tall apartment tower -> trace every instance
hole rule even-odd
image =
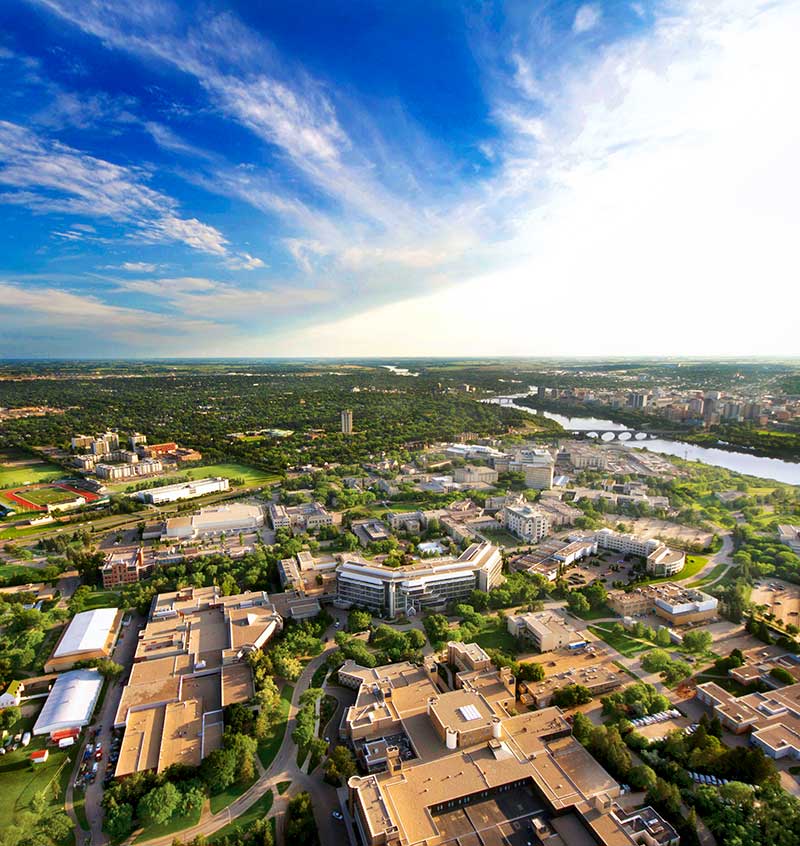
[[[341,430],[343,434],[348,435],[352,434],[353,428],[353,413],[351,409],[344,409],[341,413]]]

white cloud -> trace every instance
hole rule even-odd
[[[0,202],[25,206],[38,213],[62,213],[90,217],[106,217],[119,222],[133,223],[132,237],[150,242],[178,242],[204,253],[221,256],[228,255],[226,238],[216,229],[193,218],[185,219],[177,215],[177,202],[144,184],[149,174],[142,170],[119,165],[88,155],[61,143],[43,138],[30,130],[12,123],[0,121],[0,184],[16,189],[0,193]],[[60,238],[76,238],[59,231]]]
[[[161,266],[157,264],[145,262],[125,262],[118,266],[112,265],[106,266],[105,269],[112,270],[122,270],[127,272],[140,273],[153,273],[160,269]]]
[[[791,107],[800,65],[792,34],[800,30],[800,9],[794,4],[732,2],[690,5],[657,19],[653,32],[614,45],[560,80],[555,110],[546,114],[519,112],[542,121],[543,132],[533,140],[512,126],[505,140],[502,169],[486,190],[482,215],[501,209],[507,237],[483,248],[486,270],[466,274],[464,283],[325,323],[306,336],[281,335],[269,349],[275,354],[333,354],[339,355],[568,354],[797,354],[796,309],[774,307],[798,303],[795,248],[800,212],[793,199],[800,191],[800,175],[795,152],[800,144],[800,113]]]
[[[587,32],[595,28],[600,22],[602,15],[601,11],[596,5],[586,4],[579,7],[576,13],[573,23],[573,31],[578,34]]]
[[[227,266],[233,270],[252,270],[264,268],[266,266],[263,260],[248,253],[244,252],[230,258],[227,262]]]

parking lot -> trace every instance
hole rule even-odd
[[[751,595],[751,601],[756,605],[765,605],[778,621],[786,625],[792,624],[800,626],[800,587],[777,579],[771,579],[755,586]]]
[[[677,730],[684,731],[688,731],[694,723],[693,720],[671,711],[669,716],[664,719],[653,720],[645,724],[635,725],[635,732],[651,740],[662,739]]]

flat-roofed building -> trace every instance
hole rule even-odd
[[[507,530],[523,540],[532,543],[538,543],[551,532],[550,520],[547,514],[536,506],[529,503],[522,498],[506,503],[500,513],[500,522]]]
[[[540,652],[548,652],[556,650],[582,640],[578,635],[573,627],[569,626],[561,615],[552,611],[510,615],[507,619],[507,628],[509,633],[515,637],[530,643]]]
[[[362,547],[366,547],[372,543],[376,543],[388,540],[390,536],[389,530],[387,526],[379,520],[375,519],[367,519],[365,520],[356,520],[351,523],[351,530],[357,537]]]
[[[230,484],[228,479],[219,477],[212,477],[203,479],[149,489],[136,493],[135,497],[141,501],[157,505],[165,503],[194,498],[217,492],[223,492],[229,490]]]
[[[269,514],[271,523],[276,531],[282,529],[291,530],[291,520],[285,506],[277,503],[270,503],[269,508]]]
[[[115,728],[125,728],[115,773],[117,777],[148,770],[162,771],[176,762],[196,766],[221,743],[223,727],[222,711],[229,704],[248,701],[254,694],[252,673],[245,659],[248,653],[265,645],[282,627],[282,620],[265,592],[252,592],[223,597],[217,587],[186,589],[156,596],[152,603],[148,623],[140,635],[129,680],[123,691],[114,721]]]
[[[665,619],[673,626],[704,622],[716,618],[718,609],[718,599],[700,590],[684,587],[678,584],[668,582],[648,585],[636,588],[628,592],[617,590],[608,591],[607,603],[613,611],[623,617],[636,616],[652,612]]]
[[[571,735],[571,728],[557,707],[510,716],[501,703],[488,700],[479,691],[466,688],[432,695],[422,702],[427,690],[400,685],[382,688],[365,680],[367,694],[376,708],[397,711],[397,726],[404,730],[412,751],[410,759],[392,744],[378,751],[386,760],[386,772],[351,777],[348,782],[348,805],[360,843],[370,846],[424,846],[454,842],[467,843],[501,843],[507,834],[530,830],[560,838],[543,840],[551,846],[577,845],[630,846],[637,843],[626,827],[635,828],[612,800],[621,793],[619,785]],[[647,813],[653,831],[657,831],[656,819]],[[656,846],[675,846],[667,841]],[[408,693],[415,705],[408,705]]]
[[[412,564],[399,567],[388,567],[353,556],[345,559],[337,571],[337,604],[343,607],[363,607],[393,617],[401,613],[412,614],[424,609],[442,608],[452,601],[467,598],[474,589],[488,591],[502,581],[502,559],[499,549],[490,543],[474,543],[457,558],[449,557],[421,560]]]
[[[71,669],[77,662],[110,657],[121,625],[123,610],[115,608],[102,608],[77,613],[65,628],[52,654],[44,665],[45,673],[61,672]]]
[[[758,692],[736,697],[714,682],[698,685],[696,695],[698,700],[709,706],[725,727],[737,734],[750,733],[750,742],[763,750],[765,754],[774,759],[788,758],[800,760],[800,682],[779,689],[765,692]]]
[[[790,547],[796,554],[800,555],[800,526],[787,524],[782,524],[778,526],[778,533],[780,542]]]
[[[144,548],[140,547],[138,549],[120,552],[113,551],[108,553],[103,564],[100,568],[104,589],[111,589],[137,582],[151,575],[155,567],[155,559],[151,557],[146,560]]]
[[[581,533],[570,537],[577,540],[595,539],[600,548],[607,549],[626,555],[633,555],[644,559],[648,574],[660,577],[666,577],[675,575],[681,571],[685,564],[685,553],[681,550],[674,549],[655,539],[617,532],[607,528],[603,528],[594,533],[589,534]]]
[[[255,530],[264,524],[264,512],[261,505],[236,502],[202,508],[195,515],[171,518],[166,521],[166,538],[184,539],[242,532]]]
[[[473,484],[478,483],[492,485],[496,483],[498,479],[498,471],[491,467],[478,465],[468,465],[461,467],[456,467],[453,471],[453,478],[456,483],[467,484]]]
[[[62,674],[56,679],[32,730],[34,735],[41,735],[71,729],[79,729],[89,724],[103,686],[103,678],[97,669],[86,669],[72,670]]]

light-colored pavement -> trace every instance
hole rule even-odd
[[[126,668],[121,677],[113,682],[107,690],[100,714],[94,726],[102,727],[96,739],[102,743],[103,756],[100,762],[96,781],[86,787],[85,806],[86,817],[89,824],[92,846],[103,846],[109,842],[108,836],[103,830],[103,812],[102,805],[103,791],[102,782],[110,751],[114,719],[121,697],[124,684],[132,664],[137,643],[139,630],[144,626],[144,620],[133,611],[130,625],[121,629],[121,633],[113,654],[113,660]],[[82,746],[67,788],[66,808],[78,832],[86,834],[80,826],[74,813],[74,784],[83,754]]]
[[[198,824],[176,834],[181,841],[188,841],[198,836],[208,837],[234,820],[271,790],[274,798],[270,815],[281,816],[291,795],[301,791],[308,791],[311,795],[322,846],[341,846],[343,830],[342,824],[332,820],[331,815],[338,805],[335,789],[323,782],[321,767],[311,774],[302,773],[296,764],[297,748],[291,736],[296,724],[300,696],[309,686],[314,673],[327,660],[328,656],[337,647],[333,644],[308,663],[294,687],[285,734],[277,755],[270,766],[248,790],[218,814],[211,814],[206,808]],[[171,846],[176,835],[145,841],[148,846]],[[277,784],[291,781],[291,787],[283,797],[278,795]],[[278,820],[280,830],[283,820]]]

